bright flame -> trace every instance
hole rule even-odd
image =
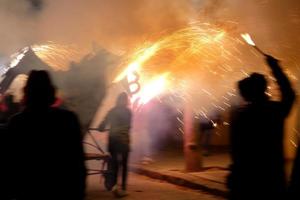
[[[133,60],[128,66],[125,70],[118,75],[113,82],[118,82],[125,78],[129,73],[133,73],[134,71],[138,71],[139,68],[149,59],[156,53],[159,48],[159,44],[157,43],[147,48],[143,49],[142,49],[138,52],[136,56]]]
[[[248,44],[252,46],[256,46],[250,35],[247,33],[243,34],[241,34],[241,36]]]
[[[165,73],[163,74],[158,76],[152,79],[149,83],[145,84],[139,93],[138,92],[139,102],[141,104],[145,104],[155,97],[164,92],[167,87],[168,80],[167,79],[169,75],[169,73]]]

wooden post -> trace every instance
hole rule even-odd
[[[202,169],[202,158],[198,135],[195,129],[195,123],[194,114],[191,108],[188,104],[185,106],[184,115],[184,148],[185,162],[185,167],[186,171],[191,172],[201,171]]]

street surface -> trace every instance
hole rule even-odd
[[[129,173],[129,179],[128,190],[129,196],[123,198],[121,199],[128,200],[224,200],[223,198],[214,196],[201,191],[197,191],[177,186],[171,184],[132,173]],[[99,175],[93,175],[88,177],[87,200],[105,200],[116,199],[111,192],[105,190],[102,181],[100,184],[100,179]]]

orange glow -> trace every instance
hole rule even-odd
[[[217,25],[213,25],[208,23],[193,23],[184,28],[162,36],[157,39],[148,41],[141,44],[141,46],[125,55],[122,65],[121,72],[112,80],[115,83],[126,78],[128,82],[133,82],[135,71],[139,74],[140,91],[134,94],[131,100],[134,102],[138,101],[141,105],[146,103],[157,96],[167,91],[172,93],[173,91],[184,97],[207,95],[210,102],[216,101],[215,91],[210,88],[206,88],[224,81],[234,81],[232,78],[233,64],[240,67],[239,51],[237,46],[241,44],[237,38],[232,38],[228,32],[224,28]],[[130,91],[135,90],[137,86],[133,84],[129,86]],[[224,83],[221,87],[231,88],[231,86],[225,86]],[[231,79],[224,79],[227,75]],[[203,93],[204,89],[208,93]]]
[[[198,59],[204,60],[205,59],[209,60],[218,58],[222,52],[223,55],[230,53],[224,49],[224,39],[227,35],[223,29],[207,24],[202,24],[196,23],[175,32],[169,35],[163,36],[152,43],[147,42],[126,58],[125,69],[120,73],[116,77],[113,81],[114,83],[118,82],[126,77],[126,75],[135,71],[140,72],[145,70],[150,71],[155,71],[155,73],[164,73],[166,68],[172,67],[170,71],[177,74],[182,72],[185,68],[182,68],[183,65],[188,64]],[[167,63],[159,66],[150,62],[156,62],[163,63],[166,61]]]

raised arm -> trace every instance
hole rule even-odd
[[[274,76],[276,79],[280,89],[281,97],[281,102],[283,106],[283,112],[284,116],[288,115],[290,111],[292,106],[295,99],[295,93],[288,78],[282,70],[278,60],[273,57],[269,55],[266,56],[266,61],[270,67]]]

